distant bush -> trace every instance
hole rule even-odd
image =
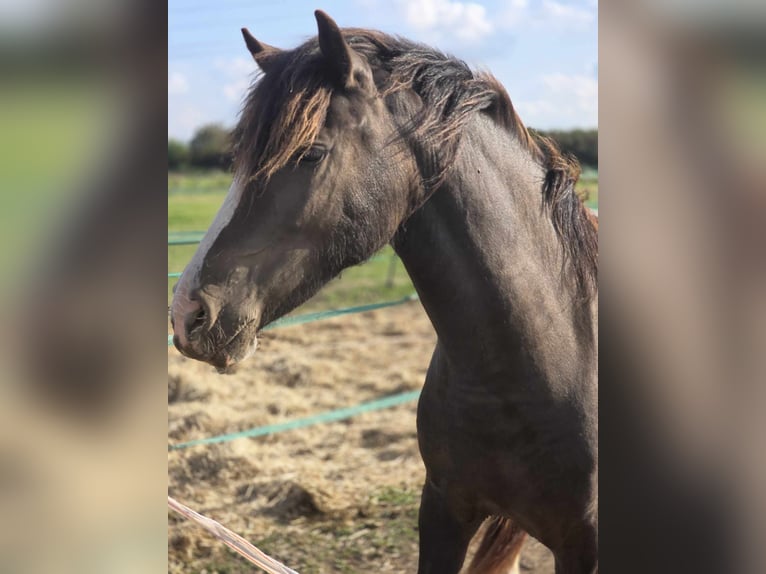
[[[190,155],[190,161],[192,166],[202,168],[217,168],[228,169],[231,164],[231,155],[230,132],[219,124],[211,124],[199,128],[194,135],[189,145]]]
[[[174,139],[168,139],[168,170],[177,170],[182,169],[188,166],[190,157],[188,146],[184,143]]]
[[[567,131],[559,130],[553,130],[549,131],[535,130],[541,135],[548,137],[556,141],[562,152],[569,153],[575,156],[583,167],[589,167],[594,169],[598,169],[598,130],[588,130],[576,129]]]

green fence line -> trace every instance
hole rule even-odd
[[[300,315],[284,317],[273,322],[263,329],[268,330],[281,327],[297,325],[349,314],[360,313],[398,305],[413,301],[418,300],[418,296],[415,292],[400,299],[344,308],[308,313]]]
[[[360,313],[379,309],[403,304],[409,302],[418,300],[418,296],[415,292],[400,299],[344,308],[314,312],[293,316],[284,317],[273,322],[262,329],[265,331],[281,327],[298,325],[350,314]],[[168,335],[168,346],[172,345],[173,335]]]
[[[189,232],[174,232],[168,234],[168,245],[189,245],[199,243],[203,237],[205,233],[204,231],[191,231]]]
[[[420,390],[406,392],[341,409],[330,411],[307,417],[281,423],[252,428],[248,430],[189,441],[168,446],[168,450],[178,450],[194,446],[226,442],[241,438],[250,438],[269,435],[319,424],[334,422],[350,418],[363,413],[390,408],[416,400],[420,394]]]

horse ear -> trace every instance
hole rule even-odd
[[[241,31],[247,47],[254,59],[264,73],[268,73],[272,68],[277,56],[281,53],[280,49],[261,42],[251,35],[247,28],[242,28]]]
[[[364,60],[345,41],[337,24],[331,17],[321,10],[316,10],[315,15],[318,26],[318,38],[321,52],[330,66],[331,70],[335,73],[337,81],[346,88],[355,87],[364,87],[365,80],[371,80],[369,68]]]

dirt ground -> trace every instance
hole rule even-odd
[[[417,511],[424,472],[416,441],[415,402],[344,420],[252,439],[244,438],[220,444],[198,446],[168,452],[169,495],[227,526],[301,574],[360,573],[415,573],[417,564]],[[233,375],[221,376],[207,365],[185,359],[172,349],[168,351],[169,444],[282,422],[421,388],[436,337],[418,302],[396,307],[265,332],[256,354]],[[169,513],[169,573],[251,573],[255,569],[196,525]],[[521,571],[536,574],[553,573],[551,553],[534,540],[528,540],[522,555]]]

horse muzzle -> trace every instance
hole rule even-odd
[[[221,373],[231,373],[235,365],[252,355],[257,346],[256,328],[257,320],[229,321],[220,312],[220,308],[214,300],[200,291],[175,293],[171,310],[171,323],[174,331],[173,342],[176,348],[185,356],[211,364]]]

